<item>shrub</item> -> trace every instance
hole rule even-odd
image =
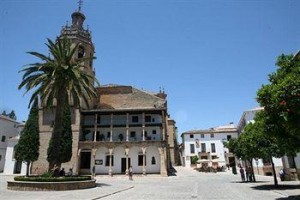
[[[45,178],[48,177],[53,177],[53,173],[51,172],[46,172],[42,174],[41,177]]]
[[[191,159],[191,164],[196,164],[197,160],[198,160],[198,156],[196,155],[194,156],[192,156]]]
[[[77,176],[59,177],[51,177],[33,176],[26,177],[24,176],[18,176],[13,179],[16,181],[21,181],[38,182],[61,182],[78,181],[82,181],[91,180],[91,177],[89,176]],[[45,172],[43,175],[46,174]]]

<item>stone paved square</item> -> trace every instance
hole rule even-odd
[[[53,200],[58,199],[84,199],[88,200],[105,199],[118,199],[122,200],[143,199],[148,200],[153,199],[157,200],[178,199],[204,199],[248,200],[257,199],[269,200],[300,199],[300,181],[288,182],[280,182],[281,188],[269,190],[273,183],[272,177],[261,176],[257,176],[258,183],[240,183],[240,175],[233,175],[230,171],[219,173],[201,173],[189,168],[176,167],[177,172],[175,176],[163,177],[156,175],[147,175],[146,177],[135,175],[133,177],[133,181],[128,180],[128,177],[119,175],[113,177],[103,176],[97,176],[97,187],[92,189],[69,191],[45,191],[34,192],[12,191],[6,189],[6,181],[12,179],[12,176],[1,175],[1,198],[6,200],[27,199]]]

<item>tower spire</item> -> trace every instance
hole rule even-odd
[[[83,4],[83,0],[79,0],[78,3],[78,12],[80,12]]]

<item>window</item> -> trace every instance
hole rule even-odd
[[[132,122],[138,123],[137,122],[139,121],[138,116],[132,116]]]
[[[156,165],[156,161],[154,155],[151,160],[151,164],[154,165]]]
[[[143,166],[143,155],[138,155],[138,166]],[[146,165],[146,154],[145,156],[145,167]]]
[[[204,134],[201,134],[201,138],[204,138]]]
[[[83,58],[84,54],[84,48],[81,46],[79,46],[78,49],[78,58]]]
[[[151,116],[145,116],[145,122],[151,122]]]
[[[1,141],[1,142],[5,142],[6,138],[6,136],[2,136]]]
[[[227,140],[228,142],[231,138],[231,135],[227,135]]]
[[[109,161],[110,163],[109,158],[110,160],[110,155],[106,155],[106,159],[105,166],[109,166]],[[114,166],[114,157],[112,154],[111,158],[112,156],[112,166]]]
[[[206,152],[206,144],[205,143],[201,143],[201,152],[204,153]]]
[[[262,159],[264,167],[265,166],[271,165],[271,159],[267,158],[263,158],[265,159]]]
[[[288,159],[289,168],[296,168],[296,164],[293,156],[289,156],[287,157]]]
[[[131,139],[132,138],[136,137],[136,132],[135,131],[131,131],[130,134]]]
[[[111,132],[107,132],[107,138],[110,138],[111,136]]]
[[[97,124],[100,124],[101,122],[101,116],[99,115],[97,115]]]
[[[193,154],[195,153],[195,145],[194,144],[190,144],[190,153]]]
[[[196,139],[196,148],[197,148],[201,147],[199,145],[199,141],[200,140]]]
[[[216,152],[215,145],[215,143],[211,143],[211,152],[214,153]]]
[[[155,118],[152,118],[152,122],[155,122]]]
[[[194,135],[192,134],[190,134],[190,138],[194,138]]]
[[[210,134],[210,137],[213,138],[214,138],[214,134]]]
[[[152,130],[152,134],[156,134],[156,130]]]

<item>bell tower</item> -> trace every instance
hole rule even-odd
[[[84,28],[84,22],[86,18],[81,10],[82,4],[82,0],[80,0],[79,3],[78,10],[72,13],[72,24],[70,25],[67,23],[62,27],[60,35],[59,34],[58,39],[68,38],[73,46],[77,45],[78,47],[75,52],[74,59],[83,58],[90,58],[94,57],[95,50],[94,45],[92,41],[91,33],[88,28]],[[48,170],[49,164],[47,160],[47,150],[51,136],[53,128],[54,117],[53,110],[49,110],[41,108],[39,111],[40,147],[38,160],[33,163],[32,168],[32,173],[41,174]],[[71,108],[72,134],[72,156],[70,161],[62,164],[62,168],[68,169],[72,168],[75,175],[79,173],[79,168],[80,152],[79,141],[81,117],[80,109],[84,109],[88,107],[82,101],[81,108],[76,107]],[[82,62],[80,67],[94,78],[95,74],[93,66],[93,60],[86,59],[88,60]],[[90,107],[94,104],[94,100],[90,100]],[[90,84],[95,84],[92,80]]]
[[[84,28],[84,22],[86,18],[82,11],[81,12],[82,4],[82,0],[79,0],[78,5],[78,10],[72,13],[71,18],[72,16],[72,24],[68,26],[68,21],[64,27],[63,25],[59,38],[65,38],[70,39],[73,45],[78,45],[78,48],[76,53],[75,54],[75,58],[94,57],[94,54],[95,50],[94,45],[92,41],[91,33],[87,25],[87,28]],[[95,76],[95,74],[93,66],[93,60],[89,60],[91,61],[85,61],[82,66],[84,70],[90,73],[90,75]]]

